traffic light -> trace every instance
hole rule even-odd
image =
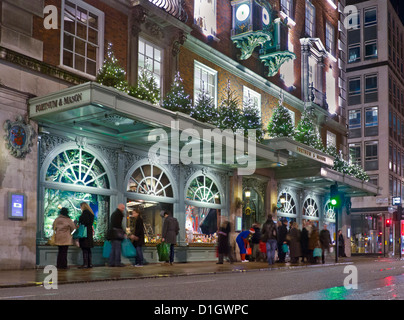
[[[387,227],[391,227],[392,225],[392,219],[388,218],[385,220],[385,226]]]
[[[338,185],[336,184],[330,186],[330,204],[335,208],[340,208],[342,204],[340,193],[338,191]]]

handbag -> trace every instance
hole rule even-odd
[[[103,250],[102,254],[103,258],[109,258],[111,250],[111,242],[107,240],[105,242],[104,240]]]
[[[77,239],[86,238],[87,236],[87,227],[84,225],[79,225],[78,229],[73,233],[73,239]]]
[[[127,258],[132,258],[136,256],[136,250],[135,248],[129,239],[124,239],[121,244],[121,247],[122,255]]]
[[[159,260],[160,261],[169,261],[169,244],[165,243],[166,242],[162,242],[158,244],[157,245],[157,249]]]
[[[251,247],[247,247],[246,250],[247,254],[246,252],[247,255],[252,255],[252,248]]]
[[[313,251],[313,257],[321,257],[322,253],[322,249],[320,248],[315,248]]]
[[[282,251],[283,253],[287,253],[289,250],[288,245],[287,244],[283,244],[282,247]]]

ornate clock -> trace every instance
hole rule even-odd
[[[17,158],[25,158],[26,154],[31,151],[32,143],[32,139],[35,135],[35,132],[33,128],[30,124],[27,124],[23,121],[22,116],[19,115],[14,122],[7,120],[4,124],[4,128],[6,132],[4,138],[6,141],[6,147],[10,150],[10,154]]]

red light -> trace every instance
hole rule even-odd
[[[391,227],[391,219],[386,219],[386,227]]]

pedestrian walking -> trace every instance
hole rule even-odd
[[[232,262],[233,264],[233,257],[230,250],[230,235],[231,227],[229,221],[223,221],[220,226],[218,233],[218,260],[217,264],[223,264],[224,257],[227,256],[231,264]]]
[[[342,233],[342,230],[338,230],[338,257],[346,257],[345,250],[345,241],[344,237]]]
[[[272,216],[272,214],[268,214],[267,220],[266,221],[263,226],[261,240],[266,243],[266,252],[268,264],[270,265],[274,264],[275,260],[275,252],[277,245],[277,227],[274,222]]]
[[[277,240],[278,250],[278,258],[279,258],[278,262],[281,263],[285,263],[286,253],[287,252],[284,252],[282,247],[284,243],[285,245],[286,243],[286,239],[288,231],[287,230],[287,226],[288,222],[286,218],[283,218],[282,217],[280,226],[278,226]]]
[[[57,263],[56,264],[57,269],[67,269],[68,265],[67,261],[68,247],[73,244],[72,231],[76,229],[76,226],[69,216],[68,209],[64,207],[59,210],[59,216],[54,220],[53,225],[53,231],[55,234],[55,243],[58,247]]]
[[[110,227],[107,235],[107,239],[111,241],[111,250],[109,260],[109,267],[122,267],[125,265],[121,263],[121,249],[122,241],[126,236],[122,226],[122,222],[124,217],[125,205],[121,203],[118,206],[116,210],[112,213],[110,223]]]
[[[252,228],[251,228],[248,230],[242,231],[236,238],[236,242],[240,250],[241,262],[248,262],[250,261],[246,260],[247,248],[249,245],[249,238],[250,234],[254,234],[255,232],[256,231]]]
[[[260,224],[257,222],[255,222],[252,226],[252,227],[255,231],[251,238],[252,250],[252,258],[251,260],[255,261],[259,261],[261,258],[260,246],[261,232]]]
[[[82,212],[79,218],[79,224],[84,225],[87,229],[87,234],[85,238],[79,238],[79,245],[82,251],[83,260],[83,264],[78,268],[92,268],[92,254],[91,249],[94,245],[93,238],[93,233],[94,213],[88,203],[82,202],[80,205]]]
[[[139,211],[135,209],[131,212],[130,227],[128,238],[132,241],[134,247],[136,248],[135,267],[143,267],[144,263],[143,251],[143,247],[145,243],[144,227],[143,220],[141,216]]]
[[[322,251],[322,264],[326,263],[325,262],[325,252],[329,253],[330,251],[330,247],[332,243],[331,238],[331,236],[326,224],[323,226],[323,230],[320,231],[319,238],[320,243]]]
[[[179,227],[178,220],[172,216],[172,214],[166,211],[165,213],[164,211],[164,219],[162,231],[162,241],[168,243],[166,244],[170,244],[170,250],[169,261],[170,265],[172,265],[174,260],[174,247],[176,243],[177,236],[179,232]]]
[[[309,258],[310,262],[316,264],[318,261],[318,256],[315,255],[314,252],[315,249],[320,249],[319,237],[319,233],[317,227],[314,225],[312,225],[312,230],[310,234],[309,235],[309,244],[308,249],[309,247]]]
[[[288,234],[287,238],[289,246],[290,253],[291,263],[297,263],[299,259],[302,255],[301,250],[301,242],[300,244],[301,233],[299,229],[298,230],[298,225],[296,221],[291,224],[291,228]]]
[[[301,233],[301,236],[300,240],[302,257],[301,262],[304,262],[306,258],[306,262],[308,262],[309,258],[309,251],[308,247],[309,237],[309,232],[307,228],[307,224],[306,221],[303,221],[303,225]]]

